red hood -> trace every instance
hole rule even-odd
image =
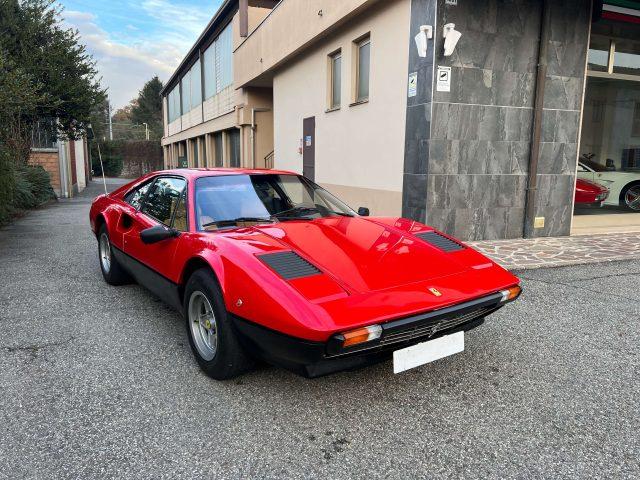
[[[453,255],[443,252],[402,230],[393,226],[360,217],[333,217],[310,221],[298,221],[286,222],[260,227],[260,231],[270,236],[298,253],[330,275],[348,290],[361,293],[381,290],[460,273],[468,268]]]

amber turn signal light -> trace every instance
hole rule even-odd
[[[522,289],[519,285],[516,285],[500,292],[502,294],[502,298],[501,303],[503,303],[511,301],[516,299],[520,294]]]
[[[382,327],[379,325],[371,325],[373,326],[363,327],[349,331],[342,334],[344,338],[343,344],[343,348],[352,346],[371,341],[380,338],[382,331]]]

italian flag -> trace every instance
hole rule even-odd
[[[632,0],[605,0],[603,7],[603,12],[602,17],[613,20],[635,23],[640,24],[640,1]]]

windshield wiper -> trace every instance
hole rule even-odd
[[[282,215],[286,218],[305,218],[309,219],[309,217],[305,217],[303,213],[312,213],[319,212],[319,208],[315,207],[300,205],[289,209],[273,214],[273,217],[280,219]],[[296,217],[295,217],[290,214],[298,214],[302,214]]]
[[[240,217],[233,219],[229,219],[214,221],[203,224],[202,227],[205,228],[214,225],[219,226],[232,226],[238,223],[247,222],[261,222],[274,223],[274,220],[272,218],[258,217]]]

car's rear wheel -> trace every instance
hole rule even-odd
[[[244,351],[237,338],[228,313],[226,309],[221,291],[216,280],[211,271],[207,269],[200,269],[193,273],[187,283],[184,296],[184,313],[190,345],[199,365],[208,376],[218,380],[230,379],[248,371],[253,365],[253,361]]]
[[[633,184],[625,188],[622,194],[623,201],[625,206],[630,209],[636,211],[640,211],[640,184]]]
[[[98,235],[98,251],[101,270],[105,281],[111,285],[122,285],[130,282],[131,278],[118,261],[113,254],[113,248],[111,245],[106,225],[102,225],[99,230]]]

